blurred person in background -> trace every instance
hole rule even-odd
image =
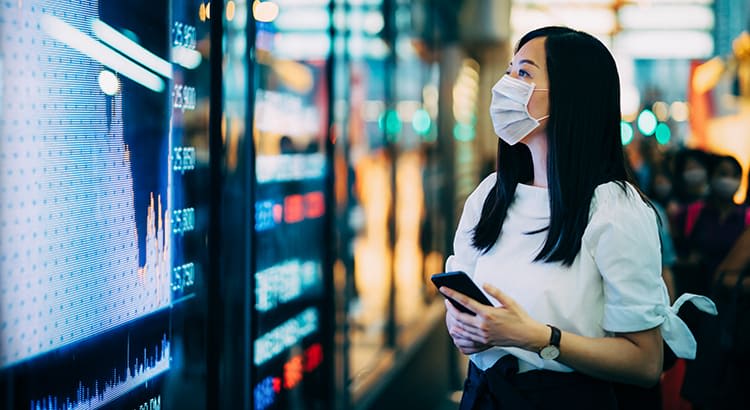
[[[715,390],[712,395],[703,395],[692,399],[698,403],[706,403],[705,408],[722,410],[750,408],[750,371],[750,353],[747,349],[750,345],[750,223],[743,232],[717,269],[714,275],[715,281],[713,298],[721,304],[721,317],[717,324],[704,319],[702,326],[708,324],[705,329],[700,329],[701,333],[720,341],[710,350],[714,355],[701,355],[695,359],[707,356],[699,368],[701,373],[710,373]],[[694,392],[686,392],[686,396],[690,397]],[[699,378],[698,384],[706,379]]]
[[[734,355],[730,360],[725,354],[721,338],[722,331],[736,332],[736,324],[727,324],[727,320],[734,321],[735,310],[725,289],[716,287],[716,279],[723,281],[729,262],[724,262],[750,224],[750,209],[744,205],[735,204],[733,198],[739,188],[742,171],[739,163],[733,156],[712,155],[710,162],[709,172],[710,189],[707,198],[689,204],[678,218],[679,233],[683,236],[679,242],[676,274],[679,291],[709,294],[719,306],[719,318],[709,320],[688,307],[682,314],[689,326],[695,333],[699,343],[705,347],[692,362],[688,362],[682,392],[684,397],[691,401],[696,409],[728,408],[722,398],[728,395],[729,382],[738,378],[727,376],[740,370],[728,363],[733,360],[740,360],[744,355]],[[722,273],[721,278],[717,278],[717,273]]]
[[[621,143],[619,78],[613,57],[601,42],[589,34],[562,27],[545,27],[522,36],[506,74],[493,86],[490,113],[498,141],[498,171],[484,179],[467,200],[454,239],[454,253],[446,262],[446,271],[465,271],[495,301],[493,306],[486,306],[444,286],[439,290],[476,314],[461,313],[446,300],[446,325],[456,347],[471,358],[460,409],[615,409],[619,406],[611,382],[650,387],[656,384],[662,371],[662,340],[680,357],[694,357],[696,345],[689,331],[669,305],[668,291],[662,279],[657,216],[628,173]],[[708,298],[686,294],[682,301],[689,300],[714,313],[713,305]]]
[[[674,178],[673,183],[674,197],[680,205],[685,206],[696,201],[703,199],[707,195],[709,188],[708,179],[709,155],[703,151],[692,149],[686,149],[679,151],[676,155],[674,165]]]
[[[689,286],[679,290],[694,293],[703,293],[708,292],[713,273],[727,255],[748,222],[747,206],[734,204],[733,198],[739,188],[742,170],[738,161],[733,156],[711,156],[710,189],[707,197],[693,202],[684,207],[677,219],[675,234],[680,237],[677,241],[678,265],[699,276],[688,280]]]
[[[656,205],[657,203],[664,212],[664,216],[663,223],[670,225],[673,223],[675,217],[679,214],[681,207],[674,196],[673,181],[673,176],[666,162],[655,168],[651,175],[649,196]]]

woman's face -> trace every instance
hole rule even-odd
[[[536,119],[540,118],[549,114],[549,91],[536,91],[536,89],[549,89],[549,80],[547,72],[545,45],[546,37],[539,37],[531,40],[522,46],[514,56],[510,64],[506,73],[512,77],[526,82],[535,84],[535,89],[528,103],[528,110],[531,116]],[[523,140],[527,140],[530,136],[546,131],[547,120],[545,119],[540,121],[540,125]]]

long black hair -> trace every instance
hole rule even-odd
[[[550,114],[547,125],[548,157],[547,179],[551,214],[549,226],[539,232],[547,230],[547,239],[535,260],[549,262],[559,261],[568,266],[572,264],[581,248],[582,237],[588,223],[591,200],[597,185],[616,180],[625,191],[625,181],[636,186],[626,164],[621,141],[620,124],[621,118],[619,77],[614,59],[611,54],[601,42],[589,34],[564,27],[553,26],[534,30],[522,37],[516,48],[516,53],[525,44],[534,38],[546,38],[545,48],[549,87],[549,104]],[[498,144],[497,179],[494,187],[485,200],[480,219],[473,231],[473,246],[485,252],[492,248],[498,239],[518,183],[530,183],[533,179],[533,166],[529,150],[524,144],[509,145],[500,139]]]

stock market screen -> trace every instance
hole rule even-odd
[[[259,19],[256,33],[254,109],[255,180],[254,267],[254,303],[252,320],[252,376],[254,409],[330,409],[332,340],[330,327],[334,317],[328,303],[332,303],[328,282],[331,274],[327,254],[332,247],[328,227],[331,163],[327,148],[329,120],[329,57],[331,40],[328,31],[330,17],[327,1],[296,1],[293,5],[282,0],[279,11],[262,2],[254,12]]]
[[[206,262],[205,238],[207,201],[200,191],[206,188],[208,85],[209,15],[208,3],[189,1],[154,2],[143,0],[123,2],[82,0],[52,1],[0,1],[0,350],[0,389],[4,392],[0,407],[33,409],[156,408],[188,408],[204,406],[200,388],[205,371],[204,326],[206,320],[201,288]]]

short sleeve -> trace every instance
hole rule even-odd
[[[480,218],[483,205],[488,194],[495,184],[497,174],[493,173],[482,181],[476,189],[470,194],[465,203],[454,238],[453,245],[453,254],[448,257],[446,263],[445,271],[463,271],[473,278],[476,261],[481,252],[473,246],[473,230]]]
[[[660,325],[665,320],[656,313],[656,307],[668,303],[666,288],[661,277],[661,266],[660,243],[656,215],[652,209],[643,201],[637,191],[628,185],[626,190],[616,183],[608,183],[597,188],[592,206],[592,214],[583,239],[584,244],[592,256],[603,280],[604,292],[604,310],[602,326],[608,332],[630,332],[646,330]]]
[[[602,277],[604,290],[604,308],[602,326],[605,331],[626,333],[650,329],[659,326],[664,340],[678,357],[694,359],[697,346],[695,339],[687,326],[677,315],[680,307],[688,301],[704,312],[716,314],[715,304],[708,298],[700,295],[684,294],[670,307],[667,289],[661,277],[661,260],[658,228],[655,213],[641,198],[633,186],[627,185],[627,192],[613,182],[597,188],[592,206],[591,217],[583,239],[584,245],[591,254]]]

